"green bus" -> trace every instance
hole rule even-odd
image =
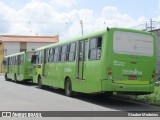
[[[73,39],[53,44],[36,49],[33,61],[34,65],[33,74],[33,82],[38,83],[39,89],[44,85],[65,89],[66,96],[71,96],[73,92],[90,93],[105,93],[110,95],[114,92],[139,95],[142,94],[149,94],[154,92],[154,82],[156,70],[156,39],[153,33],[129,29],[117,28],[108,28],[104,30],[86,35]]]
[[[5,71],[5,79],[8,80],[14,80],[15,82],[27,80],[32,80],[33,72],[33,64],[31,62],[32,55],[35,53],[32,51],[27,51],[25,52],[21,52],[16,54],[5,56],[4,61],[3,59],[3,64]]]

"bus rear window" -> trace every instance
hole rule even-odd
[[[116,31],[114,32],[113,41],[113,50],[115,53],[122,54],[134,55],[143,56],[153,56],[154,51],[153,38],[154,37],[147,35],[138,33],[124,32],[120,31]]]

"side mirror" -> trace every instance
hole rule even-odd
[[[37,55],[32,55],[31,62],[32,64],[36,64],[36,61]]]

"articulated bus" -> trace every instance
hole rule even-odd
[[[68,40],[43,47],[36,49],[33,61],[34,65],[33,74],[33,82],[38,84],[40,88],[44,85],[51,86],[57,88],[61,88],[65,90],[66,96],[71,96],[73,92],[90,93],[106,93],[111,94],[114,92],[139,95],[142,94],[149,94],[154,92],[154,82],[156,70],[156,39],[153,33],[129,29],[115,28],[108,28],[105,30],[101,31],[82,36],[74,39]]]
[[[32,80],[33,74],[33,64],[31,62],[32,55],[35,53],[32,51],[25,51],[27,52],[22,52],[15,54],[6,56],[3,61],[3,65],[5,69],[5,79],[8,80],[15,80],[15,82],[21,81],[25,81]]]

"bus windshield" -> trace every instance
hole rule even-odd
[[[122,54],[134,55],[143,56],[149,56],[149,57],[153,56],[154,50],[154,44],[153,37],[149,35],[137,33],[126,32],[120,31],[115,31],[113,37],[113,50],[115,53]]]

